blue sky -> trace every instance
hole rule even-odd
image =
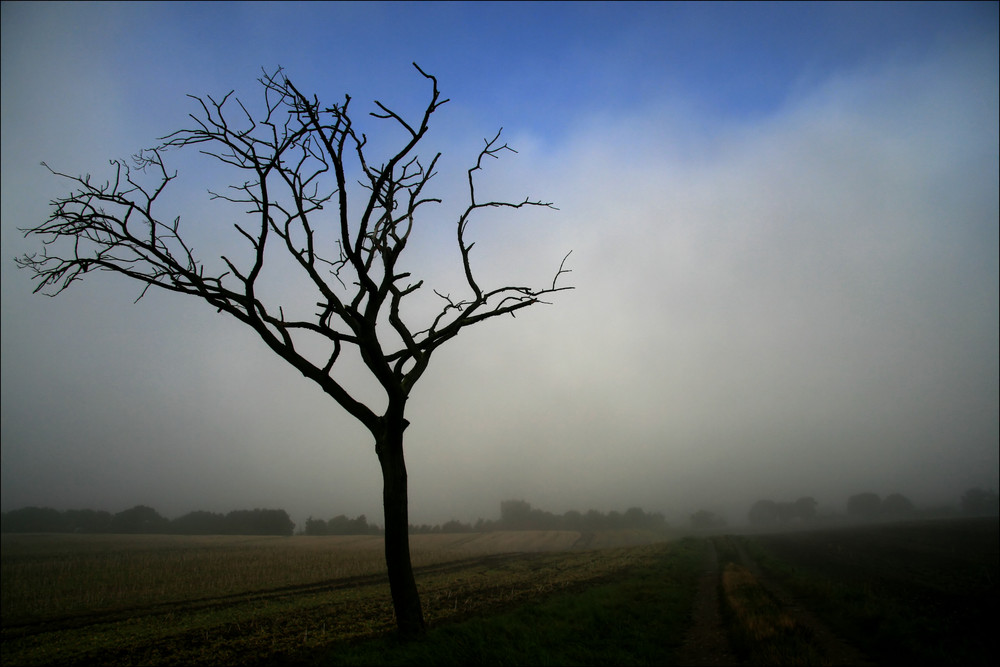
[[[709,506],[739,519],[754,500],[812,495],[833,511],[855,491],[900,492],[926,503],[951,502],[968,486],[998,487],[998,23],[996,3],[5,3],[2,8],[3,170],[2,500],[4,512],[28,504],[118,510],[143,502],[171,517],[192,510],[284,506],[300,524],[307,514],[380,517],[378,467],[366,433],[247,332],[200,303],[156,293],[133,305],[139,287],[98,274],[54,300],[31,295],[31,282],[8,258],[34,248],[16,230],[45,219],[48,201],[66,188],[38,165],[42,160],[69,173],[105,174],[108,159],[126,156],[187,123],[194,95],[236,94],[255,104],[260,70],[282,66],[297,85],[333,103],[346,94],[377,149],[393,140],[365,115],[376,98],[408,115],[421,111],[429,90],[410,62],[436,75],[448,103],[436,115],[423,153],[444,152],[435,187],[445,202],[427,223],[413,263],[445,287],[453,277],[457,252],[448,244],[468,162],[499,127],[518,153],[490,165],[481,187],[506,198],[544,197],[560,209],[484,218],[476,229],[481,272],[495,282],[545,282],[569,249],[576,290],[513,320],[469,332],[443,349],[411,399],[407,450],[411,476],[411,515],[416,523],[495,516],[501,499],[522,498],[551,511],[641,507],[679,517]],[[193,157],[176,157],[183,180],[173,201],[206,252],[232,250],[203,191],[219,174]]]

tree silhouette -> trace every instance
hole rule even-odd
[[[414,123],[377,101],[370,115],[402,134],[401,145],[382,162],[372,161],[366,135],[356,128],[349,113],[350,97],[328,107],[302,93],[280,70],[261,76],[265,104],[257,119],[231,92],[219,100],[191,96],[198,104],[193,127],[165,136],[157,147],[137,153],[130,162],[112,160],[113,176],[103,184],[53,171],[72,182],[72,194],[52,202],[53,210],[47,222],[22,232],[43,239],[43,251],[17,258],[18,265],[33,272],[37,292],[59,294],[91,270],[113,271],[144,284],[140,299],[151,286],[194,296],[250,327],[275,353],[316,384],[371,432],[382,473],[386,563],[398,629],[403,636],[423,633],[424,622],[410,561],[408,538],[407,477],[403,453],[404,415],[409,394],[426,369],[434,351],[469,326],[543,302],[545,296],[571,287],[558,286],[568,254],[559,265],[550,284],[540,287],[510,285],[488,288],[480,285],[473,269],[469,226],[476,213],[489,208],[554,207],[549,203],[526,198],[518,202],[479,200],[475,180],[485,161],[512,150],[497,134],[485,143],[467,174],[468,205],[457,216],[454,229],[464,281],[463,296],[433,291],[441,300],[419,324],[402,304],[423,286],[400,263],[420,211],[441,200],[424,194],[441,153],[423,163],[415,153],[433,114],[443,105],[436,78],[413,65],[431,86],[430,100]],[[194,148],[242,174],[225,192],[210,192],[213,199],[237,205],[250,222],[233,225],[245,242],[243,259],[223,254],[220,266],[208,267],[181,234],[180,218],[160,213],[163,192],[178,175],[168,169],[164,158],[171,150]],[[384,393],[383,405],[367,405],[343,379],[343,359],[359,359]],[[268,278],[285,277],[293,270],[312,293],[311,302],[268,300]]]

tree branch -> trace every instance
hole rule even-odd
[[[392,401],[405,398],[427,367],[432,351],[466,327],[540,303],[550,294],[573,288],[559,285],[569,254],[563,258],[549,286],[537,288],[510,285],[483,290],[474,274],[468,228],[477,211],[487,208],[555,207],[550,203],[526,198],[521,201],[477,201],[476,178],[486,159],[516,152],[496,135],[485,142],[468,174],[468,204],[457,220],[456,237],[469,296],[456,298],[434,291],[445,303],[426,328],[414,330],[403,318],[403,303],[425,284],[397,268],[422,209],[441,200],[425,194],[441,153],[424,163],[414,151],[426,135],[432,115],[449,100],[441,99],[437,79],[413,65],[431,85],[428,103],[413,123],[377,100],[369,117],[401,127],[407,136],[383,162],[370,162],[366,136],[355,128],[349,111],[350,95],[342,103],[323,107],[316,96],[306,97],[279,69],[258,79],[264,91],[263,113],[259,118],[231,92],[220,98],[191,96],[198,106],[190,127],[163,137],[160,145],[134,155],[131,164],[112,160],[113,179],[96,185],[89,175],[74,177],[49,169],[56,176],[71,181],[72,193],[52,202],[52,214],[44,223],[21,231],[42,240],[42,251],[16,258],[17,265],[32,272],[37,291],[56,296],[92,270],[112,271],[142,283],[141,299],[151,286],[195,296],[250,326],[271,349],[316,383],[369,428],[377,428],[377,415],[334,379],[345,346],[354,348]],[[189,147],[247,176],[222,193],[209,190],[209,198],[224,205],[241,207],[254,224],[232,226],[250,248],[240,256],[223,254],[219,271],[209,271],[182,236],[179,216],[166,223],[159,216],[161,195],[178,174],[167,171],[164,154]],[[292,277],[270,269],[277,251],[289,259],[295,271],[316,293],[312,312],[293,302],[266,305],[259,295],[264,282]],[[348,206],[348,173],[358,169],[366,194],[354,216]],[[323,343],[323,352],[305,343],[305,336]]]

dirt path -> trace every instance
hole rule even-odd
[[[757,564],[746,551],[742,542],[737,542],[737,548],[742,565],[750,571],[761,585],[785,607],[786,611],[811,632],[816,646],[827,659],[827,664],[836,665],[853,665],[866,666],[876,664],[869,660],[859,651],[838,637],[794,596],[763,573]]]
[[[699,591],[693,611],[693,624],[683,645],[676,655],[678,664],[696,666],[732,666],[741,664],[729,646],[729,641],[721,622],[719,588],[719,579],[720,575],[718,554],[711,539],[705,539],[705,565],[699,581]]]
[[[706,539],[705,567],[699,583],[699,592],[693,612],[693,623],[684,644],[676,656],[678,664],[697,666],[712,665],[739,665],[743,664],[733,652],[721,619],[720,578],[720,566],[718,554],[712,539]],[[876,664],[869,660],[859,651],[840,639],[821,621],[799,602],[795,597],[764,574],[743,547],[742,543],[736,542],[738,554],[742,565],[752,572],[759,583],[784,606],[786,611],[811,631],[816,646],[825,658],[824,664],[866,666]]]

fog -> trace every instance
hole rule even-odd
[[[679,522],[701,507],[741,522],[754,500],[815,497],[821,511],[842,511],[849,494],[901,492],[919,505],[955,504],[965,488],[998,488],[1000,352],[998,19],[996,3],[827,5],[380,3],[6,4],[2,5],[2,509],[30,506],[117,511],[143,503],[172,518],[193,510],[285,508],[301,528],[306,516],[360,515],[381,524],[381,478],[370,435],[331,399],[267,349],[252,331],[193,298],[152,291],[133,305],[142,286],[97,272],[55,299],[32,294],[33,282],[11,259],[39,247],[17,231],[45,220],[49,201],[69,190],[38,163],[105,180],[109,159],[125,157],[190,123],[191,94],[260,99],[256,77],[281,65],[297,86],[332,104],[348,92],[360,123],[376,98],[409,115],[423,109],[429,90],[410,62],[437,76],[444,98],[421,155],[444,154],[432,194],[445,202],[420,220],[411,262],[442,293],[462,288],[453,224],[464,204],[464,171],[498,128],[517,151],[487,165],[482,190],[510,200],[540,197],[559,208],[493,212],[473,224],[476,269],[484,284],[548,284],[567,251],[572,290],[510,317],[475,326],[441,348],[410,398],[406,439],[412,524],[499,517],[500,501],[520,498],[545,511],[645,509]],[[223,242],[234,221],[217,213],[204,189],[227,184],[192,153],[177,159],[181,182],[173,201],[207,260],[246,248]],[[373,150],[384,145],[368,118]]]

